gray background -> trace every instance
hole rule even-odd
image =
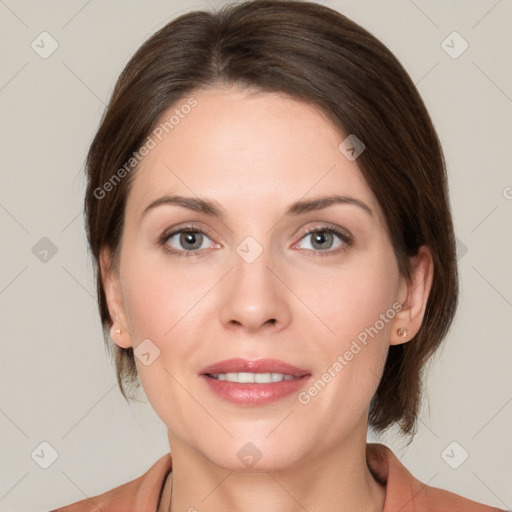
[[[88,258],[82,216],[84,158],[114,84],[129,57],[152,33],[183,11],[207,8],[206,1],[39,1],[0,0],[0,94],[2,157],[0,200],[0,222],[3,249],[0,270],[0,308],[2,383],[0,390],[0,511],[42,511],[106,491],[140,475],[169,449],[164,426],[145,402],[127,405],[117,389],[113,367],[105,355],[96,307],[91,263]],[[375,34],[396,54],[418,86],[435,123],[446,153],[459,252],[462,294],[460,309],[443,349],[430,366],[419,431],[412,444],[406,448],[393,431],[378,440],[389,445],[419,480],[501,508],[512,508],[512,448],[511,321],[512,315],[511,256],[512,178],[510,171],[512,147],[512,70],[510,63],[512,8],[511,0],[453,1],[377,1],[333,0],[321,2],[342,12]],[[34,40],[40,52],[51,48],[49,36],[38,36],[45,30],[59,43],[56,51],[45,59],[30,46]],[[51,451],[42,441],[49,443],[59,456],[46,470],[40,465],[51,462]],[[457,31],[470,46],[455,59],[464,42],[451,32]],[[461,465],[465,450],[470,455]],[[209,0],[216,7],[223,3]]]

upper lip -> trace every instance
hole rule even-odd
[[[199,372],[202,374],[212,374],[245,372],[262,373],[280,373],[294,376],[295,377],[301,377],[310,373],[308,371],[276,359],[265,359],[251,360],[239,358],[232,358],[234,359],[225,360],[214,363],[204,368]]]

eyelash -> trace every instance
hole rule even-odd
[[[319,232],[324,233],[331,233],[337,235],[341,240],[344,245],[334,250],[321,251],[312,249],[305,249],[306,254],[314,253],[315,256],[326,257],[346,251],[353,243],[353,238],[345,232],[337,228],[329,226],[317,226],[303,234],[300,240],[311,234]],[[203,250],[186,251],[184,250],[176,250],[171,248],[167,245],[167,241],[175,235],[181,233],[197,233],[202,234],[208,237],[208,234],[194,226],[190,225],[191,226],[181,226],[180,228],[169,233],[164,233],[159,240],[159,244],[163,247],[164,251],[175,256],[188,258],[193,257],[198,258],[204,255]]]

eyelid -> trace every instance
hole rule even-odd
[[[320,223],[304,230],[300,236],[300,241],[306,235],[320,231],[331,231],[346,240],[352,242],[354,238],[352,234],[347,229],[340,226],[328,224],[329,223]]]
[[[208,237],[217,247],[220,245],[213,241],[211,236],[208,234],[208,230],[191,224],[187,224],[185,225],[179,225],[166,229],[158,239],[158,245],[161,246],[166,253],[172,256],[178,257],[195,258],[200,258],[205,255],[206,249],[190,251],[176,249],[171,247],[167,244],[168,240],[180,233],[187,232],[199,233]],[[207,248],[211,250],[211,247]]]
[[[314,253],[315,255],[320,257],[337,255],[345,251],[353,245],[354,241],[353,235],[347,230],[339,226],[330,225],[323,223],[325,224],[316,225],[310,228],[307,228],[300,236],[299,240],[293,244],[294,246],[302,241],[307,236],[319,232],[331,232],[341,240],[341,245],[336,248],[323,251],[312,249],[305,249],[301,250],[306,254]]]
[[[211,239],[212,237],[208,229],[199,226],[192,223],[185,223],[187,224],[174,226],[167,229],[159,236],[158,241],[162,243],[174,235],[178,233],[190,231],[194,232],[198,232],[203,234],[207,236]]]

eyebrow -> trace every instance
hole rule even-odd
[[[165,195],[151,202],[142,212],[141,217],[151,210],[162,205],[173,205],[182,207],[197,212],[216,217],[223,220],[225,216],[222,209],[218,203],[212,200],[174,195]],[[356,198],[350,196],[334,195],[322,197],[307,200],[300,200],[291,204],[286,210],[285,215],[290,215],[295,216],[324,209],[332,205],[339,204],[348,204],[357,206],[371,216],[374,216],[372,209],[364,202]]]

